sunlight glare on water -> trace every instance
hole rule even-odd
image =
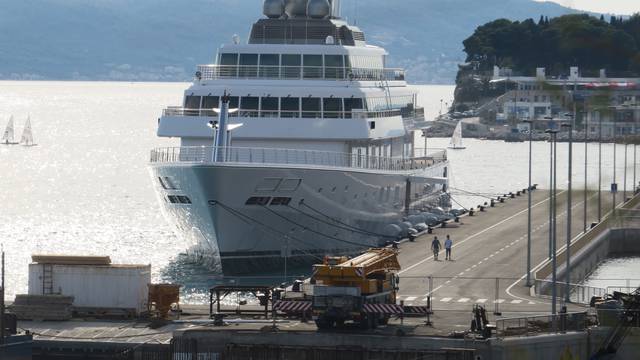
[[[2,132],[10,115],[14,115],[18,139],[27,116],[31,117],[36,147],[0,146],[0,240],[7,253],[7,300],[27,290],[27,268],[32,254],[109,255],[115,263],[152,263],[154,281],[178,281],[187,285],[184,290],[187,302],[203,300],[208,286],[216,282],[216,274],[184,260],[182,255],[191,245],[177,238],[161,214],[148,169],[149,151],[154,147],[175,146],[178,141],[156,138],[157,120],[163,108],[181,104],[186,83],[36,82],[0,82],[0,128]],[[451,184],[455,195],[466,206],[476,205],[482,198],[457,195],[460,190],[486,194],[502,193],[527,188],[527,144],[465,139],[466,151],[449,151]],[[420,86],[420,105],[424,106],[427,118],[432,119],[439,114],[441,101],[451,103],[454,86]],[[547,187],[548,165],[548,143],[535,143],[534,182]],[[608,189],[612,167],[610,159],[612,145],[604,145],[604,187]],[[566,145],[560,144],[559,172],[562,185],[566,179]],[[592,162],[589,167],[589,187],[597,185],[596,164]],[[430,139],[429,147],[447,147],[449,139]],[[582,166],[575,165],[576,186],[581,186]],[[592,144],[588,149],[592,160],[597,156],[597,146]],[[576,163],[581,164],[581,145],[576,145]],[[620,183],[622,178],[622,162],[617,170]],[[621,162],[622,147],[618,147]],[[631,171],[628,184],[631,189]]]

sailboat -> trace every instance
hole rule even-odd
[[[450,149],[459,150],[465,149],[467,148],[463,145],[462,130],[462,121],[459,121],[454,131],[450,144],[448,148]]]
[[[16,145],[19,143],[14,141],[14,125],[13,116],[12,116],[9,121],[6,127],[2,137],[0,140],[0,144],[7,145]]]
[[[38,145],[34,143],[33,135],[31,126],[30,117],[28,117],[26,122],[24,128],[20,142],[23,146],[35,146]]]

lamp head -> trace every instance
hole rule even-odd
[[[218,128],[218,121],[211,121],[206,125],[209,127],[214,130]]]

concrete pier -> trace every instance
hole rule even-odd
[[[274,330],[271,321],[258,320],[253,323],[233,322],[221,327],[214,327],[208,316],[207,306],[188,307],[188,312],[193,314],[155,329],[148,328],[149,323],[80,321],[58,323],[36,322],[22,322],[20,326],[34,333],[36,359],[73,358],[93,359],[112,358],[117,355],[127,359],[140,358],[140,353],[157,354],[165,352],[197,354],[202,359],[251,359],[260,353],[263,359],[416,359],[524,359],[587,358],[599,345],[607,329],[568,328],[560,333],[533,332],[525,336],[501,332],[486,340],[465,333],[470,327],[472,306],[476,304],[486,307],[491,323],[508,324],[511,319],[550,314],[551,306],[548,299],[536,297],[525,285],[527,203],[526,196],[516,196],[472,216],[466,216],[412,242],[405,242],[400,245],[400,261],[403,269],[400,273],[400,301],[407,305],[432,305],[431,326],[425,326],[426,316],[391,320],[390,325],[367,331],[348,328],[336,333],[319,332],[313,323],[305,323],[295,320],[279,319]],[[535,274],[544,274],[549,249],[548,240],[548,190],[533,191],[532,261]],[[429,246],[436,235],[442,243],[449,234],[454,242],[452,261],[445,261],[443,251],[438,262],[434,260]],[[558,193],[558,244],[562,244],[566,218],[566,191]],[[623,353],[633,354],[640,350],[639,332],[635,330],[624,346]],[[597,212],[596,193],[588,193],[588,222],[595,220]],[[589,310],[582,304],[568,304],[569,312],[584,313]],[[573,196],[573,209],[582,209],[582,192]],[[581,233],[582,221],[573,221],[573,234]],[[610,197],[603,196],[603,206],[611,209]],[[354,355],[345,358],[340,353]]]

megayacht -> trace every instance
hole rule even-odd
[[[196,242],[220,259],[225,275],[278,269],[285,264],[307,263],[329,255],[351,255],[368,248],[382,246],[406,234],[409,219],[414,224],[432,208],[451,206],[446,194],[448,161],[444,150],[417,148],[414,133],[425,121],[423,108],[417,106],[417,90],[407,85],[404,69],[386,68],[386,49],[368,44],[362,31],[341,18],[339,0],[265,0],[263,18],[254,23],[248,41],[244,44],[236,34],[218,50],[214,64],[198,66],[192,85],[185,91],[183,105],[164,109],[157,131],[159,137],[179,138],[181,147],[153,149],[151,156],[153,182],[166,215],[175,226],[182,239]],[[220,112],[228,114],[223,130],[218,123]]]

